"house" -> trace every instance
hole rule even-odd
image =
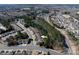
[[[4,27],[0,22],[0,28],[1,30],[5,30],[6,31],[7,30],[6,27]]]

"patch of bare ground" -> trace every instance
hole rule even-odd
[[[67,34],[68,36],[71,42],[71,47],[73,48],[73,52],[75,55],[79,54],[79,47],[77,45],[76,41],[74,41],[72,37],[69,35],[68,34],[67,32]]]
[[[76,54],[79,55],[79,46],[76,41],[72,40],[72,43],[73,41],[74,45],[72,45],[76,47],[72,47],[76,50]]]
[[[65,50],[61,47],[55,45],[55,47],[53,49],[61,53]]]

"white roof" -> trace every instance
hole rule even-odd
[[[41,36],[43,38],[47,38],[47,36],[43,36],[45,35]]]
[[[79,14],[79,10],[78,12],[75,13]]]
[[[69,18],[71,16],[69,15],[62,15],[66,18]]]
[[[0,29],[5,30],[7,29],[0,23]]]

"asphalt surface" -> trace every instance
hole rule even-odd
[[[57,52],[57,51],[49,49],[47,49],[43,47],[43,48],[36,46],[15,46],[13,47],[2,47],[1,46],[0,51],[4,51],[2,50],[6,51],[7,49],[7,51],[11,50],[9,51],[14,50],[12,51],[21,50],[25,50],[30,51],[35,50],[39,51],[48,52],[52,55],[62,55],[62,54]]]
[[[68,46],[69,47],[68,52],[70,54],[76,54],[76,50],[74,45],[72,43],[65,31],[57,28],[55,27],[57,30],[61,32],[61,34],[63,34],[64,35],[66,39],[65,38],[66,43]],[[53,26],[53,25],[50,21],[48,16],[47,14],[44,18],[46,22],[47,22],[51,25]]]

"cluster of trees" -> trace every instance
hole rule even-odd
[[[29,36],[25,33],[21,33],[21,31],[18,31],[16,37],[18,39],[27,39]]]
[[[69,11],[65,11],[65,12],[62,13],[64,14],[70,14],[70,12]]]
[[[43,36],[44,35],[45,35],[49,38],[44,39],[44,44],[43,45],[48,48],[52,48],[56,45],[63,47],[64,45],[64,41],[65,37],[58,31],[53,27],[50,25],[45,21],[43,20],[45,19],[32,20],[33,19],[29,20],[25,19],[26,24],[28,24],[27,22],[29,22],[29,27],[30,26],[34,27],[40,30]]]
[[[57,45],[63,47],[64,45],[64,40],[65,38],[62,34],[49,24],[43,19],[41,18],[37,20],[35,20],[31,17],[30,16],[26,17],[25,16],[23,17],[24,19],[25,24],[26,22],[25,26],[27,27],[31,26],[37,28],[39,30],[41,31],[39,32],[43,33],[41,34],[46,36],[49,37],[44,39],[44,44],[42,45],[48,48],[52,48],[52,50],[54,46],[55,47]]]
[[[64,45],[64,41],[65,37],[58,31],[54,28],[56,27],[53,27],[49,24],[43,19],[39,19],[37,22],[44,30],[41,31],[45,34],[43,35],[45,35],[49,38],[45,38],[44,41],[44,46],[50,48],[52,48],[56,45],[63,47]],[[41,29],[40,28],[40,30],[41,30]]]
[[[9,30],[13,29],[11,25],[10,24],[11,20],[10,22],[10,19],[6,19],[8,20],[4,20],[0,22],[4,25],[2,26],[4,26]]]
[[[6,31],[2,30],[1,30],[0,34],[11,31],[12,30],[14,30],[12,26],[10,24],[10,20],[8,19],[9,20],[5,20],[1,21],[2,24],[5,28],[6,26]]]
[[[44,9],[43,11],[42,9],[42,13],[49,13],[49,10],[48,9]]]
[[[19,40],[22,41],[25,39],[27,40],[29,36],[26,34],[24,34],[19,31],[18,31],[16,36],[11,36],[5,40],[8,42],[8,46],[12,46],[19,45],[19,41],[18,43]]]
[[[11,36],[5,40],[8,42],[8,46],[13,46],[18,45],[17,41],[16,40],[13,36]]]

